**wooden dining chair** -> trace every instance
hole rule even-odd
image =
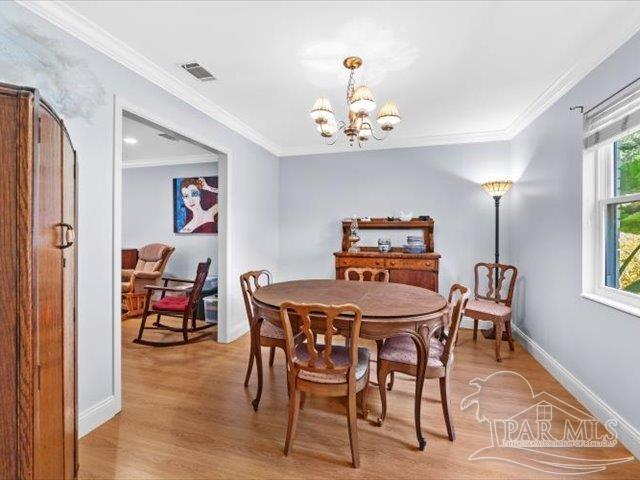
[[[344,275],[344,280],[367,281],[372,281],[389,282],[389,271],[385,269],[367,268],[362,268],[350,267],[345,270]]]
[[[498,362],[502,360],[500,350],[502,340],[507,340],[511,351],[514,351],[514,343],[511,324],[511,306],[518,272],[515,266],[505,264],[485,263],[477,263],[474,268],[475,279],[474,290],[474,299],[468,302],[464,315],[474,319],[474,325],[473,340],[476,342],[479,320],[491,321],[494,326],[493,330],[483,330],[483,336],[490,339],[495,333],[495,355]]]
[[[448,301],[451,306],[449,320],[449,330],[445,340],[441,340],[435,335],[431,337],[427,347],[427,364],[424,378],[432,379],[439,378],[441,400],[448,436],[451,441],[455,440],[455,433],[452,416],[450,389],[450,379],[454,362],[454,350],[462,316],[468,300],[468,289],[462,285],[456,284],[451,287]],[[386,416],[387,406],[385,383],[388,375],[393,372],[401,372],[416,377],[418,358],[416,347],[413,339],[407,335],[402,335],[387,339],[380,352],[378,360],[378,380],[382,409],[378,424],[382,425]]]
[[[164,286],[156,285],[145,285],[146,293],[145,305],[138,335],[132,342],[151,346],[170,346],[181,345],[198,340],[212,333],[211,331],[192,336],[192,334],[212,328],[215,324],[205,322],[197,318],[197,310],[203,288],[212,259],[208,258],[206,262],[202,262],[198,264],[195,280],[164,277]],[[182,333],[182,340],[168,341],[157,341],[147,340],[143,338],[145,330],[151,330]],[[162,323],[161,316],[177,317],[182,319],[181,327],[176,327]],[[188,288],[180,287],[168,287],[169,282],[192,284]],[[156,314],[156,319],[150,327],[146,326],[148,316]],[[153,295],[157,292],[162,292],[159,300],[153,302]],[[176,295],[167,296],[168,291]]]
[[[248,387],[255,360],[258,379],[258,386],[256,396],[252,403],[254,410],[258,411],[263,385],[263,373],[261,347],[266,347],[270,348],[269,367],[273,366],[276,348],[280,348],[285,352],[285,338],[283,329],[267,321],[255,318],[252,302],[256,290],[272,283],[272,273],[265,269],[246,272],[240,276],[240,281],[247,317],[249,323],[251,340],[249,360],[244,382],[244,386]],[[295,336],[295,342],[299,343],[304,339],[299,331]]]
[[[357,427],[356,394],[361,391],[361,403],[363,414],[366,419],[366,390],[369,380],[370,354],[367,349],[358,347],[362,316],[360,308],[352,304],[338,305],[306,304],[290,302],[284,302],[280,308],[280,317],[285,333],[288,373],[288,379],[290,387],[288,423],[284,454],[288,455],[292,447],[297,423],[299,410],[303,404],[306,393],[332,397],[346,396],[348,425],[352,462],[353,467],[358,468],[360,464]],[[336,318],[343,315],[351,317],[348,334],[350,339],[349,346],[333,345],[332,340],[337,331],[334,325]],[[324,333],[325,345],[317,345],[314,341],[313,331]],[[293,334],[298,326],[304,336],[304,342],[297,345]]]

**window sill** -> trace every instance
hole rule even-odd
[[[640,307],[632,305],[616,300],[610,298],[605,296],[594,293],[587,292],[583,292],[580,296],[586,299],[597,302],[610,307],[614,308],[618,310],[635,316],[640,317]]]

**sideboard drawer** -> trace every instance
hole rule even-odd
[[[339,267],[370,267],[384,268],[384,259],[372,258],[336,258],[336,265]]]
[[[385,259],[385,268],[390,269],[422,270],[436,270],[437,264],[436,260],[430,259]]]

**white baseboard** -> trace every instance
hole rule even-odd
[[[532,339],[528,336],[514,324],[513,329],[514,336],[518,339],[520,344],[561,384],[594,416],[603,423],[610,419],[616,420],[618,424],[616,430],[618,439],[636,458],[640,458],[640,432],[623,418],[606,403]]]
[[[110,396],[79,413],[78,424],[78,435],[79,439],[112,418],[121,410],[114,396]]]
[[[249,327],[246,321],[244,322],[233,325],[229,332],[228,339],[228,344],[236,340],[244,335],[249,332]]]

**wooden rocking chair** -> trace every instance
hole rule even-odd
[[[138,336],[133,342],[140,344],[154,346],[168,346],[181,345],[201,339],[211,334],[211,331],[190,337],[190,335],[213,327],[216,324],[205,323],[199,326],[197,322],[204,322],[196,318],[198,303],[210,266],[211,261],[209,257],[206,262],[202,262],[198,264],[195,280],[165,278],[164,286],[150,285],[144,286],[147,292],[144,310]],[[170,341],[150,341],[142,338],[145,330],[158,330],[182,333],[182,340]],[[175,327],[161,323],[161,315],[182,318],[182,327]],[[191,287],[184,288],[168,287],[168,281],[183,283],[192,283]],[[156,321],[149,327],[145,326],[148,315],[157,314]],[[162,292],[159,300],[152,303],[152,294],[157,291]],[[166,296],[166,292],[183,293],[180,295]]]

